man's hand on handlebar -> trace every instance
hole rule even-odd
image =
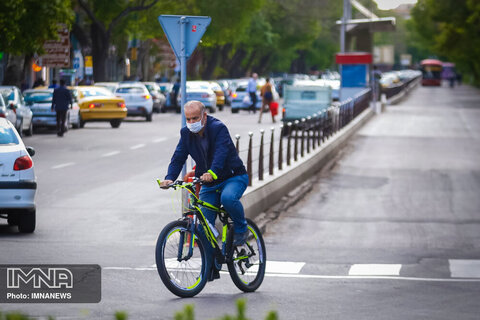
[[[213,181],[213,178],[211,174],[207,172],[208,173],[204,173],[200,178],[203,182],[207,182],[208,183]]]
[[[173,182],[172,180],[165,180],[160,183],[160,188],[164,189],[168,189],[169,187]]]

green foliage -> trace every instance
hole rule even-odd
[[[475,83],[480,86],[480,61],[478,58],[480,55],[480,2],[477,0],[444,0],[440,1],[430,0],[419,0],[417,4],[412,11],[413,25],[420,38],[423,45],[442,58],[456,63],[458,68],[463,71],[471,74]]]
[[[118,320],[126,320],[128,319],[128,315],[127,312],[123,311],[118,311],[116,312],[115,313],[115,319]]]
[[[0,3],[0,34],[0,51],[2,51],[17,55],[25,54],[42,53],[43,49],[42,47],[45,40],[55,39],[57,35],[58,23],[63,23],[70,25],[73,20],[73,9],[72,11],[70,0],[51,0],[47,1],[29,0],[2,0]]]
[[[176,312],[174,318],[176,320],[194,320],[194,305],[191,305],[189,304],[184,306],[184,310],[182,311]]]

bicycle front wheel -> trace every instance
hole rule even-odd
[[[166,226],[159,235],[156,246],[156,262],[157,270],[162,281],[169,290],[174,294],[180,297],[192,297],[199,293],[205,285],[207,280],[206,273],[206,253],[203,245],[196,230],[193,234],[189,229],[186,221],[173,221]]]
[[[260,286],[263,281],[266,267],[266,251],[263,236],[254,222],[249,219],[245,219],[247,220],[249,234],[245,245],[235,247],[232,245],[234,232],[233,228],[230,228],[227,240],[228,247],[232,249],[229,258],[227,262],[228,269],[232,280],[239,289],[245,292],[253,292]]]

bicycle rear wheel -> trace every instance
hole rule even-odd
[[[249,219],[247,219],[248,229],[249,233],[246,244],[242,246],[232,247],[234,231],[231,227],[227,239],[227,247],[231,249],[229,258],[227,262],[228,269],[232,280],[239,289],[245,292],[253,292],[260,286],[263,281],[266,267],[266,250],[262,234],[261,233],[255,223]]]
[[[207,280],[206,271],[206,253],[197,231],[192,235],[191,231],[187,229],[188,224],[184,221],[173,221],[166,226],[159,235],[156,246],[156,264],[159,275],[166,287],[174,294],[180,297],[192,297],[199,293],[205,285]],[[189,255],[190,244],[193,238],[194,243],[191,257]]]

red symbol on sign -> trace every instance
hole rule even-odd
[[[192,32],[196,32],[197,31],[197,27],[198,26],[194,25],[192,27]]]

